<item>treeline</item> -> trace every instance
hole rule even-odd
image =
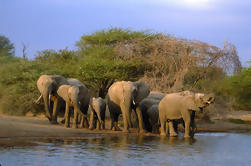
[[[14,47],[9,40],[2,36],[0,40],[4,39],[4,42],[0,41],[0,109],[6,113],[13,114],[24,114],[28,112],[38,113],[39,111],[43,111],[43,107],[35,104],[34,101],[38,98],[39,94],[36,86],[36,82],[39,76],[43,74],[58,74],[68,78],[72,77],[78,79],[87,85],[91,92],[92,96],[100,96],[104,98],[110,85],[115,81],[124,80],[144,80],[150,87],[153,91],[160,91],[165,93],[186,90],[190,90],[202,92],[213,92],[222,98],[227,102],[231,101],[233,106],[238,109],[251,109],[251,68],[241,68],[240,62],[235,47],[230,43],[225,43],[224,48],[218,48],[212,45],[198,41],[176,38],[172,36],[159,33],[153,33],[146,31],[133,31],[126,29],[113,28],[106,30],[102,30],[89,35],[84,35],[76,42],[77,50],[62,49],[57,51],[53,50],[44,50],[37,53],[34,60],[30,60],[26,58],[19,58],[14,56]]]

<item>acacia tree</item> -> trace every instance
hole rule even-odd
[[[14,46],[14,44],[10,42],[10,41],[7,37],[0,35],[0,56],[14,56],[15,51]]]
[[[126,29],[112,28],[113,29],[99,31],[94,33],[90,35],[83,35],[80,40],[76,45],[77,45],[79,49],[78,52],[79,56],[84,58],[80,63],[79,74],[81,78],[89,88],[96,93],[93,95],[99,96],[104,98],[111,84],[116,81],[125,80],[129,80],[134,81],[144,74],[145,67],[143,62],[135,60],[133,61],[125,61],[122,59],[117,59],[114,49],[116,47],[117,43],[124,42],[129,40],[133,40],[140,37],[146,37],[147,33],[142,31],[138,32],[131,31]]]
[[[180,91],[184,89],[194,89],[199,82],[209,76],[212,71],[212,67],[218,71],[228,73],[232,71],[240,71],[241,66],[235,47],[229,43],[225,43],[224,47],[220,49],[212,45],[198,41],[192,40],[181,39],[163,35],[161,34],[156,34],[151,40],[147,40],[147,38],[138,38],[133,41],[120,42],[116,47],[116,51],[119,59],[128,60],[140,59],[146,63],[149,67],[144,73],[144,77],[142,79],[150,85],[151,89],[166,92]],[[190,85],[185,85],[186,81],[190,83]],[[184,80],[191,79],[188,81]]]

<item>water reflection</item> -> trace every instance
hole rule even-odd
[[[0,163],[2,166],[9,165],[66,165],[72,166],[85,165],[249,165],[251,162],[251,151],[249,147],[251,147],[251,135],[247,134],[205,133],[196,133],[196,139],[185,139],[182,137],[175,138],[165,137],[143,136],[125,135],[104,135],[82,138],[48,139],[14,140],[0,140]]]

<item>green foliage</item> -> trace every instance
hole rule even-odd
[[[42,64],[32,61],[28,61],[21,59],[16,58],[16,60],[11,62],[4,65],[0,68],[0,106],[3,111],[4,112],[9,114],[22,115],[29,111],[35,113],[39,111],[37,105],[35,105],[33,101],[39,96],[39,92],[37,91],[36,82],[37,79],[40,75],[40,71],[44,70]]]
[[[203,76],[204,78],[198,81],[197,84],[194,84],[195,80],[197,79],[198,75],[200,75],[203,70],[199,67],[197,67],[193,69],[186,75],[184,82],[185,89],[190,89],[188,88],[192,87],[198,91],[205,92],[213,92],[217,89],[218,85],[218,83],[222,81],[222,79],[224,79],[226,75],[222,70],[221,68],[217,67],[212,67],[208,68],[208,70]]]
[[[0,57],[3,56],[14,56],[15,51],[14,46],[14,44],[10,42],[10,41],[7,37],[0,35]]]
[[[109,46],[113,46],[117,43],[127,40],[132,40],[136,38],[140,38],[149,36],[150,33],[149,33],[145,31],[132,31],[128,29],[114,28],[110,28],[112,29],[98,31],[90,35],[83,35],[81,38],[81,39],[77,44],[78,47],[83,50],[87,49],[88,47],[92,47]]]
[[[79,74],[87,86],[92,89],[93,92],[99,96],[104,98],[106,94],[109,87],[113,82],[123,80],[130,80],[134,81],[138,79],[139,77],[143,75],[143,70],[144,66],[141,62],[133,61],[135,62],[130,61],[126,62],[121,60],[112,60],[105,58],[98,58],[90,56],[88,56],[81,62],[79,70]]]
[[[235,99],[236,101],[235,105],[234,106],[241,109],[251,109],[251,67],[247,67],[249,68],[243,68],[243,71],[242,69],[241,73],[228,77],[227,76],[218,88],[217,93],[220,95],[225,96],[229,96]]]
[[[216,89],[218,94],[223,96],[235,98],[240,108],[251,108],[250,93],[251,72],[249,68],[244,69],[240,74],[225,79],[219,87],[219,83],[225,76],[224,70],[218,66],[210,65],[205,67],[199,63],[186,63],[191,61],[182,59],[184,55],[188,55],[187,43],[163,34],[153,34],[146,31],[132,31],[127,29],[113,28],[107,30],[103,30],[87,35],[83,35],[77,43],[78,50],[74,51],[66,49],[58,50],[45,50],[38,52],[35,59],[31,60],[14,57],[14,48],[7,38],[0,38],[0,45],[2,40],[9,47],[1,47],[6,49],[0,49],[0,109],[9,114],[22,115],[28,112],[32,112],[35,114],[43,110],[43,105],[38,105],[33,102],[40,96],[36,86],[36,82],[39,77],[44,74],[52,75],[53,74],[61,75],[67,78],[76,78],[86,84],[93,96],[105,97],[108,89],[113,82],[123,80],[135,81],[142,78],[150,84],[154,85],[158,84],[161,91],[166,89],[170,81],[176,82],[183,70],[187,68],[187,73],[184,77],[184,88],[188,89],[194,86],[196,80],[200,75],[204,76],[196,83],[195,88],[200,91],[213,91]],[[204,49],[204,44],[200,44],[192,46]],[[171,69],[179,67],[179,64],[181,69],[170,72]],[[170,73],[178,76],[172,80]],[[3,50],[8,50],[3,54],[8,56],[2,56]],[[188,64],[189,68],[184,65]],[[191,64],[195,65],[190,68]]]

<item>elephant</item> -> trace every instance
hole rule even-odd
[[[165,95],[165,94],[158,92],[150,92],[150,94],[139,103],[139,107],[142,114],[143,119],[144,127],[148,132],[158,133],[159,123],[158,105],[160,101]]]
[[[105,100],[100,97],[96,98],[94,96],[90,102],[91,113],[90,118],[90,124],[89,129],[94,129],[96,123],[96,129],[101,129],[101,130],[105,129],[105,118],[106,104]]]
[[[136,114],[138,121],[139,125],[139,132],[145,132],[143,126],[142,115],[140,110],[138,107],[140,101],[147,97],[150,92],[148,85],[141,81],[134,82],[128,81],[119,81],[114,83],[109,87],[107,97],[107,102],[110,114],[111,120],[111,129],[117,130],[121,130],[118,126],[118,118],[121,113],[122,113],[124,125],[123,132],[129,132],[129,127],[133,126],[132,125],[131,120],[131,112],[133,108],[136,112]]]
[[[44,101],[45,111],[45,115],[49,120],[52,124],[57,124],[57,114],[59,107],[60,103],[62,102],[58,96],[57,92],[58,88],[62,85],[68,84],[67,79],[62,76],[58,75],[41,75],[37,81],[37,85],[39,92],[40,90],[41,95],[37,101],[39,101],[42,97]],[[53,104],[53,109],[51,108],[52,106]]]
[[[72,84],[70,85],[63,85],[58,88],[57,92],[60,97],[64,100],[66,104],[65,115],[65,127],[70,127],[70,107],[73,107],[74,109],[74,113],[73,128],[77,128],[78,122],[78,115],[79,113],[82,117],[81,123],[80,126],[83,127],[87,128],[88,126],[87,114],[89,105],[90,97],[87,87],[77,79],[68,79],[69,84]]]
[[[167,94],[160,102],[158,107],[159,111],[159,117],[161,125],[161,129],[160,134],[165,136],[166,135],[165,128],[166,122],[168,121],[170,136],[177,136],[177,134],[174,129],[173,125],[173,121],[176,120],[183,119],[185,128],[185,133],[184,138],[188,138],[194,135],[190,129],[194,126],[194,122],[195,112],[202,111],[205,107],[214,102],[215,98],[212,94],[195,93],[188,91],[183,91],[185,92]]]

